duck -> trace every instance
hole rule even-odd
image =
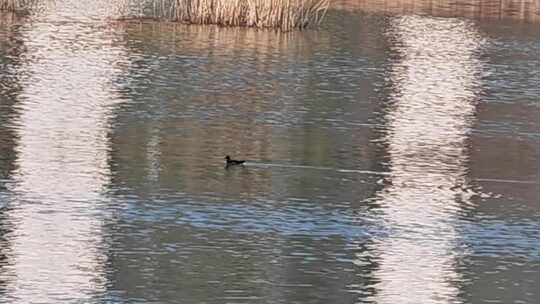
[[[246,161],[244,160],[237,160],[231,159],[229,155],[228,155],[225,157],[226,161],[226,167],[237,165],[241,165]]]

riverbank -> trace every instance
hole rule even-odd
[[[475,19],[510,20],[520,20],[526,22],[540,22],[540,1],[536,0],[461,0],[459,1],[451,0],[347,0],[338,0],[332,3],[332,8],[349,11],[359,11],[373,13],[384,13],[400,15],[409,14],[417,14],[441,17],[463,17]]]

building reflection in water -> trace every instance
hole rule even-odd
[[[103,255],[102,217],[99,212],[102,188],[108,182],[109,174],[107,167],[108,155],[107,131],[108,127],[108,108],[116,99],[111,89],[112,81],[117,75],[115,64],[122,56],[122,47],[115,47],[115,33],[96,29],[100,23],[68,22],[52,22],[58,15],[45,13],[40,18],[51,18],[46,22],[37,22],[25,25],[22,34],[27,49],[26,60],[21,67],[22,73],[19,112],[16,131],[18,140],[16,169],[13,174],[17,200],[11,203],[8,216],[14,227],[11,235],[8,267],[13,277],[7,278],[6,297],[21,303],[52,303],[75,299],[83,302],[104,290]],[[52,11],[59,14],[69,15],[63,7],[71,11],[70,1],[58,1]]]
[[[471,23],[460,20],[411,16],[393,19],[388,34],[393,44],[393,51],[396,55],[388,77],[392,89],[384,117],[386,124],[386,130],[382,140],[387,151],[389,175],[386,185],[377,195],[377,201],[382,209],[382,219],[388,232],[386,236],[369,245],[368,254],[358,255],[358,265],[376,261],[373,300],[377,303],[460,303],[458,283],[462,281],[455,268],[459,252],[458,236],[455,225],[462,204],[468,201],[466,175],[468,158],[467,143],[475,112],[475,103],[480,90],[480,71],[482,64],[478,55],[482,47],[482,40]]]

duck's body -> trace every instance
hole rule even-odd
[[[231,159],[229,155],[228,155],[225,157],[226,161],[226,166],[228,167],[230,166],[241,165],[246,161],[244,160],[237,160]]]

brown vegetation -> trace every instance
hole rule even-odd
[[[0,11],[9,11],[16,12],[25,11],[35,3],[35,0],[0,0]]]
[[[174,19],[179,21],[197,24],[215,24],[227,26],[243,26],[263,28],[277,28],[283,31],[288,31],[296,28],[301,29],[306,27],[310,24],[319,24],[324,16],[329,5],[329,0],[175,0]]]
[[[272,28],[287,31],[294,29],[302,29],[310,25],[318,25],[322,20],[329,6],[330,0],[124,0],[119,2],[123,7],[121,20],[147,20],[151,19],[166,20],[191,24],[214,24],[224,26],[240,26],[262,28]]]
[[[16,9],[18,1],[14,0],[0,0],[0,10],[13,11]]]

